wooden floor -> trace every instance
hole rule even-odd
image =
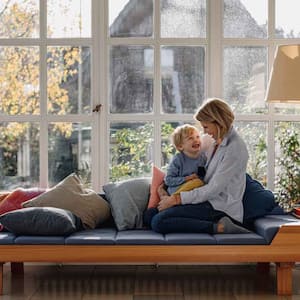
[[[293,276],[293,297],[277,296],[275,288],[275,269],[272,265],[269,273],[257,273],[255,264],[233,265],[183,265],[177,266],[161,265],[157,266],[149,265],[140,266],[110,265],[81,265],[25,264],[25,275],[11,275],[9,264],[4,264],[4,292],[0,299],[25,300],[52,300],[56,299],[73,300],[81,299],[86,300],[94,299],[101,300],[150,300],[154,299],[161,300],[219,300],[249,300],[256,299],[269,300],[273,299],[288,300],[300,300],[300,265],[296,265]]]

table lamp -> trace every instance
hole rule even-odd
[[[278,46],[276,52],[268,86],[265,99],[268,102],[295,103],[300,103],[300,45],[282,45]]]

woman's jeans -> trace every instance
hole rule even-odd
[[[148,217],[148,222],[153,230],[160,233],[207,233],[211,234],[214,233],[214,226],[219,220],[221,218],[227,214],[225,213],[214,209],[210,203],[206,201],[205,203],[182,205],[174,206],[159,212],[156,208],[152,208],[147,210],[144,216]]]

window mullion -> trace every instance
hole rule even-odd
[[[154,87],[153,95],[154,99],[153,100],[153,111],[155,118],[156,116],[156,121],[154,121],[154,143],[153,141],[154,146],[153,161],[155,165],[160,166],[161,164],[161,122],[159,117],[162,113],[161,88],[161,67],[160,69],[161,61],[161,55],[160,32],[160,26],[161,28],[160,19],[160,0],[154,2],[154,68],[153,89]]]
[[[98,151],[93,155],[98,157],[96,161],[100,163],[96,164],[93,163],[94,174],[96,175],[94,184],[99,190],[99,182],[101,186],[108,181],[109,173],[109,123],[108,119],[109,105],[108,89],[109,67],[108,34],[107,30],[108,22],[108,0],[103,1],[93,0],[93,35],[94,41],[93,56],[95,60],[93,64],[94,71],[93,72],[96,76],[93,80],[94,85],[95,99],[97,99],[97,104],[102,104],[101,112],[97,114],[96,128],[95,133]]]
[[[46,39],[47,31],[47,2],[40,0],[40,187],[48,187],[48,130],[47,107],[47,37]]]
[[[207,51],[208,61],[208,67],[206,67],[207,80],[207,97],[222,97],[222,40],[223,42],[222,33],[222,1],[216,0],[210,0],[212,1],[207,1],[209,14],[208,15],[209,20],[207,21],[208,27],[208,39],[209,43]]]

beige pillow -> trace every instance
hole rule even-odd
[[[106,200],[105,200],[95,192],[87,189],[84,189],[80,180],[76,174],[71,174],[58,184],[48,191],[22,204],[23,207],[54,207],[68,210],[80,218],[85,229],[92,229],[109,218],[110,214],[110,207]]]

